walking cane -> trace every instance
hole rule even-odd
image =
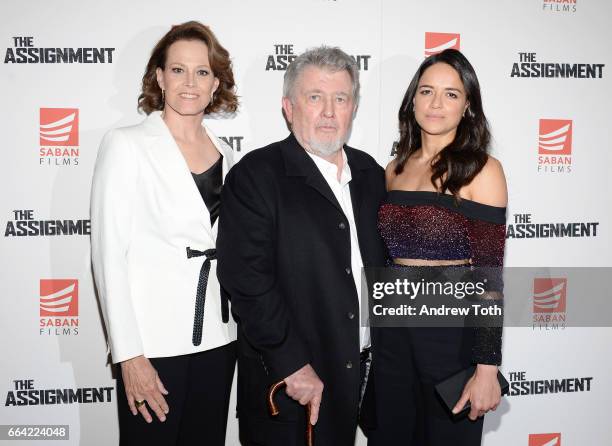
[[[280,412],[274,401],[274,396],[277,390],[283,387],[286,387],[286,383],[284,381],[280,381],[270,387],[268,394],[268,405],[270,412],[272,416],[277,416]],[[306,413],[307,425],[305,434],[306,442],[306,446],[313,446],[314,442],[314,437],[313,426],[310,421],[311,409],[310,403],[305,406]]]

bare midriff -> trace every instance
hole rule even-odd
[[[396,264],[407,266],[445,266],[466,265],[471,263],[470,259],[444,260],[438,260],[416,259],[394,258],[393,261]]]

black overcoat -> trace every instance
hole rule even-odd
[[[359,304],[353,276],[361,271],[351,271],[349,223],[325,180],[310,157],[291,133],[287,139],[248,153],[227,175],[223,189],[217,245],[218,261],[217,271],[221,285],[230,296],[232,310],[239,323],[238,405],[241,439],[246,444],[276,444],[285,446],[303,444],[305,420],[303,408],[281,391],[278,396],[281,414],[273,419],[269,416],[265,397],[268,386],[310,363],[323,382],[324,388],[319,420],[315,428],[315,445],[353,446],[357,423],[360,386]],[[377,229],[377,211],[385,192],[384,171],[369,154],[344,146],[352,177],[349,183],[361,255],[365,266],[384,266],[385,249]]]

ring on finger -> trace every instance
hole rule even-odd
[[[135,405],[138,409],[139,408],[145,405],[145,400],[135,400]]]

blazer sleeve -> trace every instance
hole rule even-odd
[[[93,176],[91,202],[91,241],[93,270],[105,321],[113,362],[116,363],[144,354],[140,333],[131,298],[127,257],[130,246],[130,237],[134,224],[134,208],[136,199],[139,170],[133,146],[122,130],[113,130],[106,134],[99,149]]]
[[[239,320],[239,327],[249,344],[258,351],[269,375],[274,380],[283,379],[312,361],[309,350],[292,322],[292,316],[286,304],[284,295],[278,284],[277,271],[274,204],[270,203],[272,197],[263,190],[267,181],[261,172],[251,172],[242,160],[227,175],[222,194],[217,250],[218,261],[217,272],[220,283],[230,296],[232,310]]]
[[[493,293],[486,293],[484,297],[496,299],[498,305],[503,305],[503,262],[504,258],[506,225],[502,223],[495,223],[474,219],[468,222],[468,233],[472,255],[472,264],[477,270],[478,275],[487,282],[487,288]],[[502,327],[493,327],[481,326],[475,328],[475,341],[472,353],[472,363],[478,364],[501,365],[502,357]]]

